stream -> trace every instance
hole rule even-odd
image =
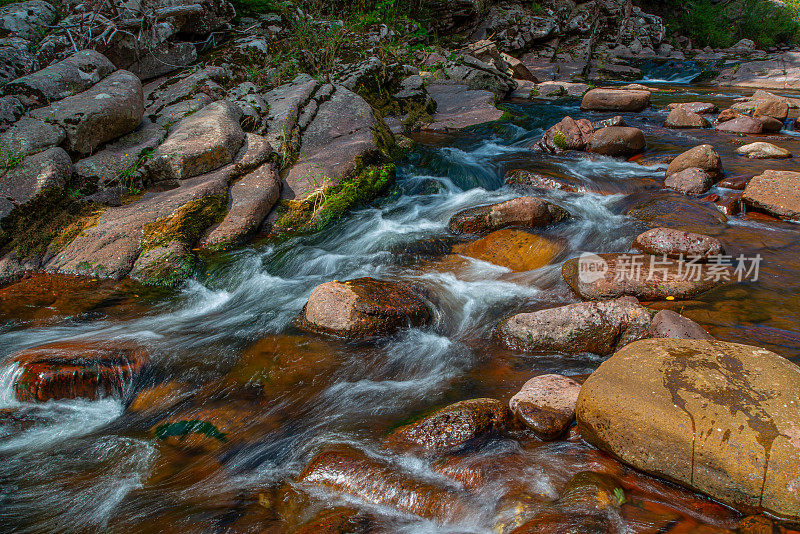
[[[418,134],[416,148],[399,163],[397,184],[387,196],[353,212],[323,232],[278,243],[261,243],[208,260],[207,271],[174,294],[123,283],[35,276],[5,290],[0,303],[0,471],[0,531],[24,533],[83,532],[140,533],[171,532],[281,532],[333,507],[355,508],[377,519],[381,532],[490,533],[545,502],[560,497],[572,475],[586,470],[615,476],[625,490],[626,503],[614,512],[615,532],[692,532],[701,527],[734,528],[741,515],[696,493],[625,468],[576,439],[546,442],[522,434],[499,438],[466,455],[449,460],[447,468],[385,451],[380,444],[387,432],[430,411],[463,399],[489,397],[506,402],[532,376],[554,372],[583,379],[603,361],[597,355],[524,354],[505,349],[490,339],[498,320],[518,312],[549,308],[579,301],[561,277],[561,263],[583,252],[627,252],[634,237],[651,226],[673,226],[718,237],[731,254],[763,257],[758,280],[722,286],[690,300],[655,303],[650,309],[671,308],[703,325],[719,340],[758,345],[800,363],[800,226],[735,215],[721,221],[716,205],[662,189],[666,160],[696,145],[710,143],[720,152],[727,176],[756,175],[765,169],[795,169],[797,160],[750,160],[733,153],[746,139],[712,130],[663,129],[667,102],[712,101],[722,109],[750,91],[662,84],[649,111],[622,116],[646,135],[649,150],[635,162],[583,154],[547,155],[529,150],[547,128],[567,115],[599,120],[611,114],[581,112],[577,101],[506,103],[510,118],[449,136]],[[537,231],[562,242],[564,249],[552,265],[520,274],[477,260],[450,261],[449,247],[457,241],[446,229],[451,216],[462,209],[506,200],[527,192],[504,184],[504,175],[514,169],[528,169],[570,182],[582,193],[553,190],[530,192],[569,210],[572,220]],[[275,489],[290,486],[314,454],[331,445],[349,446],[394,465],[401,472],[437,485],[464,490],[465,478],[444,473],[483,470],[486,481],[471,490],[473,507],[438,520],[424,519],[381,504],[309,490],[307,500],[290,514],[276,511]],[[68,338],[135,340],[151,350],[151,366],[118,398],[22,403],[15,400],[12,384],[20,370],[8,360],[18,350]],[[301,333],[293,323],[314,287],[322,283],[367,276],[422,286],[438,306],[435,324],[371,344],[346,343]],[[154,436],[153,426],[176,413],[182,419],[221,420],[233,428],[226,443],[213,447],[193,442],[177,447]],[[793,131],[760,137],[800,154],[800,137]],[[575,517],[590,504],[578,502]]]

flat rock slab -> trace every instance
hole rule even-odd
[[[269,107],[269,113],[266,118],[267,132],[267,139],[274,148],[280,149],[283,143],[292,141],[285,136],[291,138],[292,132],[297,124],[302,111],[320,85],[318,81],[306,74],[301,74],[290,83],[278,87],[266,93],[264,98]]]
[[[303,199],[319,187],[333,186],[352,175],[356,168],[356,159],[378,151],[373,132],[377,124],[373,109],[362,97],[344,87],[336,86],[335,91],[329,99],[321,103],[313,119],[302,134],[300,152],[298,160],[286,174],[282,188],[282,197],[290,199]]]
[[[778,355],[759,347],[705,340],[653,339],[631,343],[601,365],[583,384],[576,408],[579,430],[583,439],[638,469],[682,484],[730,505],[748,510],[763,510],[783,518],[800,519],[800,395],[800,367]]]
[[[11,81],[3,87],[3,95],[15,95],[25,104],[30,107],[44,106],[51,103],[77,94],[88,89],[116,70],[115,66],[103,55],[93,50],[83,50],[67,58],[44,69]]]
[[[68,149],[84,154],[90,153],[100,145],[132,131],[140,125],[144,111],[142,87],[140,79],[128,71],[118,70],[87,90],[31,112],[32,117],[47,121],[61,126],[66,133],[66,145]]]
[[[617,254],[585,254],[579,258],[573,258],[564,263],[562,270],[563,278],[580,297],[589,300],[598,300],[628,296],[634,296],[641,300],[660,300],[668,297],[687,298],[704,292],[733,279],[733,269],[727,266],[715,266],[714,270],[702,264],[697,264],[691,267],[690,263],[660,256]]]
[[[800,172],[767,170],[762,174],[751,179],[744,190],[743,197],[744,202],[753,207],[762,209],[784,220],[800,221]]]
[[[749,87],[765,89],[796,89],[800,84],[800,52],[784,52],[776,59],[769,59],[761,61],[753,61],[738,63],[734,66],[723,70],[720,75],[714,80],[714,84],[729,86]]]
[[[456,131],[476,125],[498,120],[502,117],[503,112],[495,107],[496,96],[491,91],[470,89],[467,85],[455,84],[433,84],[428,87],[428,92],[437,104],[437,111],[433,116],[434,122],[425,126],[424,130],[434,132],[441,132]]]

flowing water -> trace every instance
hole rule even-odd
[[[719,150],[728,175],[755,174],[766,168],[792,169],[795,161],[751,161],[733,154],[744,139],[707,130],[665,130],[664,113],[656,108],[625,119],[645,132],[650,147],[640,163],[584,155],[546,156],[528,150],[544,130],[566,115],[599,119],[606,115],[581,112],[574,102],[508,104],[511,120],[482,126],[454,136],[419,136],[417,148],[399,165],[397,187],[385,198],[356,211],[319,235],[254,246],[211,260],[206,274],[188,283],[176,296],[94,280],[74,281],[36,277],[3,291],[0,309],[0,417],[0,516],[4,532],[279,532],[333,506],[355,507],[379,518],[386,532],[488,532],[559,496],[572,475],[585,470],[615,475],[624,487],[628,502],[613,515],[615,532],[666,532],[669,525],[733,527],[738,514],[701,496],[622,467],[575,439],[546,443],[521,435],[494,440],[471,454],[451,459],[445,467],[388,453],[379,444],[389,430],[431,410],[467,398],[492,397],[506,402],[528,378],[551,371],[581,378],[600,365],[596,355],[519,354],[494,345],[489,334],[500,319],[516,312],[552,307],[577,301],[560,276],[560,263],[583,252],[627,252],[634,237],[652,224],[682,227],[720,237],[731,254],[763,255],[759,280],[722,287],[688,301],[662,303],[701,323],[721,340],[760,345],[796,361],[800,354],[800,226],[735,216],[722,222],[714,205],[662,190],[665,159],[706,141]],[[447,262],[449,217],[461,209],[510,199],[521,193],[504,184],[504,173],[522,167],[568,180],[586,192],[542,191],[535,193],[570,210],[573,220],[541,231],[566,245],[553,265],[520,274],[480,261]],[[11,387],[18,368],[7,361],[18,350],[67,338],[133,339],[149,347],[153,362],[120,399],[63,401],[34,404],[16,402]],[[309,490],[310,498],[292,514],[276,511],[275,489],[292,483],[315,453],[334,444],[347,445],[388,462],[411,477],[470,494],[470,510],[434,520],[420,518],[383,504]],[[375,344],[349,344],[303,334],[292,325],[313,288],[321,283],[364,276],[411,282],[426,289],[439,308],[435,326],[411,330]],[[164,420],[212,420],[228,427],[228,441],[212,446],[158,440],[151,429]],[[728,104],[742,92],[679,87],[678,92],[654,94],[654,104],[698,100]],[[800,140],[786,132],[768,139],[800,155]],[[481,470],[484,483],[471,487],[467,479]],[[645,223],[626,214],[635,209],[645,213]],[[129,405],[142,390],[149,395]]]

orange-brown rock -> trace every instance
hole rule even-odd
[[[307,331],[346,338],[368,338],[393,334],[403,328],[425,325],[431,321],[432,315],[429,304],[419,293],[400,283],[367,278],[359,278],[343,282],[335,281],[325,283],[314,289],[298,320],[298,325]]]
[[[461,401],[441,409],[417,422],[398,428],[387,437],[384,444],[392,450],[424,455],[433,455],[456,451],[475,444],[494,435],[502,434],[508,427],[511,415],[507,407],[496,399],[480,398]]]
[[[593,134],[587,144],[586,149],[589,152],[615,157],[629,157],[642,152],[646,146],[646,142],[644,134],[640,129],[631,127],[608,126],[597,130]]]
[[[522,272],[537,269],[551,263],[558,254],[563,250],[563,246],[559,243],[547,238],[519,230],[506,229],[493,232],[485,237],[470,243],[457,245],[452,248],[454,253],[495,264],[504,267],[514,272]]]
[[[299,482],[324,488],[328,490],[351,495],[372,504],[392,507],[402,512],[415,514],[425,518],[445,521],[449,518],[462,517],[469,509],[468,502],[460,492],[433,484],[415,477],[411,474],[404,472],[385,461],[372,458],[360,451],[347,447],[339,447],[316,454],[299,476]]]
[[[709,174],[714,179],[718,179],[722,177],[723,171],[722,163],[719,155],[711,145],[699,145],[677,156],[669,165],[665,174],[668,176],[689,168],[698,168],[703,170]]]
[[[743,197],[744,202],[750,206],[763,210],[775,216],[785,220],[800,221],[800,172],[767,170],[764,173],[751,179],[744,190]]]
[[[691,128],[703,128],[710,127],[711,123],[705,118],[695,112],[690,111],[683,107],[675,107],[669,114],[665,122],[665,127],[678,129]]]
[[[800,494],[797,490],[800,470],[800,367],[776,354],[758,347],[715,341],[675,339],[651,339],[631,343],[601,365],[583,384],[576,408],[579,430],[585,440],[639,470],[677,482],[742,510],[763,510],[780,517],[797,520],[800,516]]]
[[[525,383],[520,391],[511,398],[509,405],[512,412],[520,419],[540,438],[546,440],[551,440],[560,437],[575,418],[575,406],[581,385],[566,376],[554,374],[545,374],[533,378]]]
[[[121,397],[125,389],[149,361],[148,352],[141,346],[129,341],[80,341],[76,340],[53,343],[23,350],[12,357],[12,361],[22,367],[22,373],[14,380],[15,395],[19,400],[28,402],[79,398],[98,399],[109,396]]]
[[[535,146],[544,151],[552,153],[556,153],[568,150],[576,150],[580,151],[585,149],[594,132],[594,128],[591,122],[586,119],[581,119],[575,120],[568,116],[558,123],[548,129]]]
[[[667,105],[666,109],[671,112],[673,109],[680,108],[698,114],[705,114],[716,113],[718,110],[717,106],[712,103],[702,102],[688,102],[684,103],[671,103]]]
[[[650,91],[609,89],[603,89],[599,88],[588,91],[584,96],[581,105],[581,110],[602,111],[619,111],[638,112],[643,110],[650,105]]]
[[[360,511],[350,508],[341,507],[322,511],[315,517],[292,531],[292,534],[366,534],[372,531],[369,517]]]
[[[698,257],[704,259],[725,253],[724,247],[719,239],[710,236],[669,228],[660,227],[651,229],[637,236],[633,243],[633,247],[637,250],[647,254],[658,255],[666,255],[673,258],[686,257]]]
[[[477,234],[497,230],[508,227],[516,227],[531,228],[549,225],[569,218],[569,213],[561,207],[535,197],[525,196],[509,200],[501,203],[465,209],[455,214],[449,222],[449,230],[457,234],[464,233]]]

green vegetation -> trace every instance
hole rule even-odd
[[[568,150],[568,145],[567,141],[566,136],[562,131],[556,131],[553,137],[553,143],[558,149],[563,150]]]
[[[9,149],[2,147],[4,148],[0,148],[0,172],[5,172],[20,165],[25,158],[25,154],[21,153],[17,153]]]
[[[137,158],[136,160],[120,173],[117,177],[122,188],[123,197],[135,196],[142,192],[142,185],[137,176],[137,172],[147,161],[151,159],[154,151],[153,149],[145,149]]]
[[[222,432],[213,424],[207,421],[195,420],[183,420],[178,422],[161,424],[155,430],[156,437],[162,440],[166,440],[170,437],[177,437],[181,440],[185,439],[189,434],[197,434],[204,435],[222,442],[227,442],[226,434]]]
[[[669,0],[660,2],[668,27],[674,32],[689,36],[696,47],[728,48],[742,39],[749,39],[755,42],[758,48],[767,48],[780,44],[795,44],[800,42],[800,0],[786,0],[785,6],[765,0],[735,0],[728,2],[714,4],[709,0],[694,0],[686,1]],[[650,7],[650,2],[640,2],[646,8]]]
[[[175,242],[182,243],[192,247],[201,238],[206,229],[213,224],[222,220],[227,211],[227,195],[211,195],[187,203],[179,208],[171,215],[145,225],[142,240],[142,249],[146,251]]]

